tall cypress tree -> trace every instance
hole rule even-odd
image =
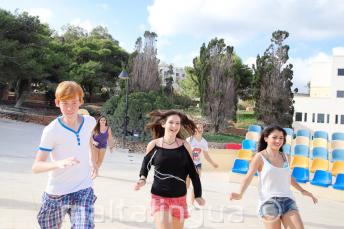
[[[255,112],[258,120],[262,122],[266,125],[273,124],[278,124],[285,127],[290,127],[292,123],[294,110],[293,104],[292,81],[293,75],[292,64],[287,63],[289,56],[288,57],[289,46],[284,44],[285,39],[289,36],[288,32],[279,30],[274,32],[273,32],[270,45],[265,51],[263,56],[257,56],[256,65],[254,68],[254,88]]]

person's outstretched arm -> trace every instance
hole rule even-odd
[[[218,168],[218,164],[213,161],[208,152],[209,151],[204,151],[203,154],[204,154],[204,158],[215,168]]]
[[[251,161],[248,172],[247,173],[243,180],[241,181],[240,188],[238,193],[234,192],[230,193],[230,200],[240,200],[242,197],[247,188],[251,182],[254,175],[257,171],[260,166],[263,163],[261,158],[259,154],[258,156],[258,152]]]
[[[298,184],[294,178],[294,177],[291,176],[291,185],[296,189],[302,193],[300,194],[307,196],[311,198],[314,204],[316,204],[318,201],[319,200],[315,197],[314,197],[312,193],[304,189]]]
[[[49,152],[41,151],[43,150],[38,150],[35,160],[32,166],[32,172],[35,173],[40,173],[49,171],[74,165],[79,163],[79,161],[74,157],[70,157],[62,160],[54,161],[51,162],[47,160],[49,156]]]
[[[186,156],[187,156],[187,163],[189,176],[192,182],[194,189],[194,194],[196,202],[201,206],[205,204],[205,200],[202,197],[202,188],[200,179],[195,167],[194,163],[191,156],[192,152],[191,146],[186,142],[184,142],[184,145],[188,152]]]
[[[115,144],[113,138],[112,132],[110,127],[108,127],[108,142],[111,154],[113,151],[114,146],[115,148]]]
[[[148,173],[151,167],[151,164],[149,163],[154,152],[153,152],[156,142],[155,144],[155,140],[152,140],[147,146],[146,150],[146,154],[143,160],[140,171],[139,177],[139,181],[137,182],[136,183],[134,188],[135,190],[139,190],[140,188],[146,184],[146,179],[148,175]]]

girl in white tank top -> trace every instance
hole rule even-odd
[[[248,173],[247,173],[240,186],[240,191],[237,193],[234,192],[230,193],[230,200],[240,200],[255,174],[258,170],[259,213],[262,218],[266,228],[281,228],[282,222],[285,228],[304,228],[303,224],[290,187],[290,184],[304,195],[312,198],[313,202],[317,204],[317,200],[313,195],[313,194],[303,189],[291,176],[287,158],[280,150],[286,141],[286,133],[284,129],[276,125],[265,128],[261,135],[259,142],[258,152],[251,161]]]
[[[281,151],[280,153],[284,161],[282,167],[278,167],[270,163],[268,159],[265,158],[264,153],[267,153],[266,149],[265,151],[258,154],[262,159],[264,164],[260,172],[258,172],[258,188],[260,205],[272,197],[288,197],[294,200],[292,192],[290,188],[291,182],[290,169],[288,163],[287,158]]]

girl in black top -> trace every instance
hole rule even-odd
[[[183,228],[184,223],[184,219],[188,217],[186,201],[186,177],[189,175],[193,184],[195,197],[199,205],[204,205],[205,201],[202,197],[202,190],[200,180],[191,157],[191,148],[180,131],[182,127],[186,133],[193,134],[196,128],[195,124],[185,115],[178,111],[171,110],[167,111],[154,111],[149,114],[151,121],[146,127],[152,131],[153,140],[147,145],[146,154],[144,158],[140,172],[140,178],[135,186],[135,190],[139,190],[147,182],[145,181],[152,164],[155,171],[153,184],[151,189],[152,197],[152,213],[154,217],[155,225],[157,229],[162,228]]]

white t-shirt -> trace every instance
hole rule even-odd
[[[202,152],[207,151],[208,151],[208,144],[206,140],[202,137],[203,138],[199,141],[194,137],[190,137],[185,140],[191,145],[192,151],[192,158],[194,162],[195,165],[197,165],[201,164],[201,158],[200,156]]]
[[[62,117],[59,117],[52,121],[49,125],[44,128],[39,146],[39,150],[43,151],[50,152],[51,161],[55,161],[65,159],[69,157],[74,157],[81,162],[78,164],[64,168],[60,168],[49,172],[48,177],[48,183],[45,191],[49,194],[56,195],[63,195],[75,192],[92,186],[93,183],[90,174],[91,171],[90,148],[89,142],[91,137],[92,130],[96,124],[96,120],[92,117],[87,115],[82,115],[82,122],[77,132],[72,130],[62,122]]]

